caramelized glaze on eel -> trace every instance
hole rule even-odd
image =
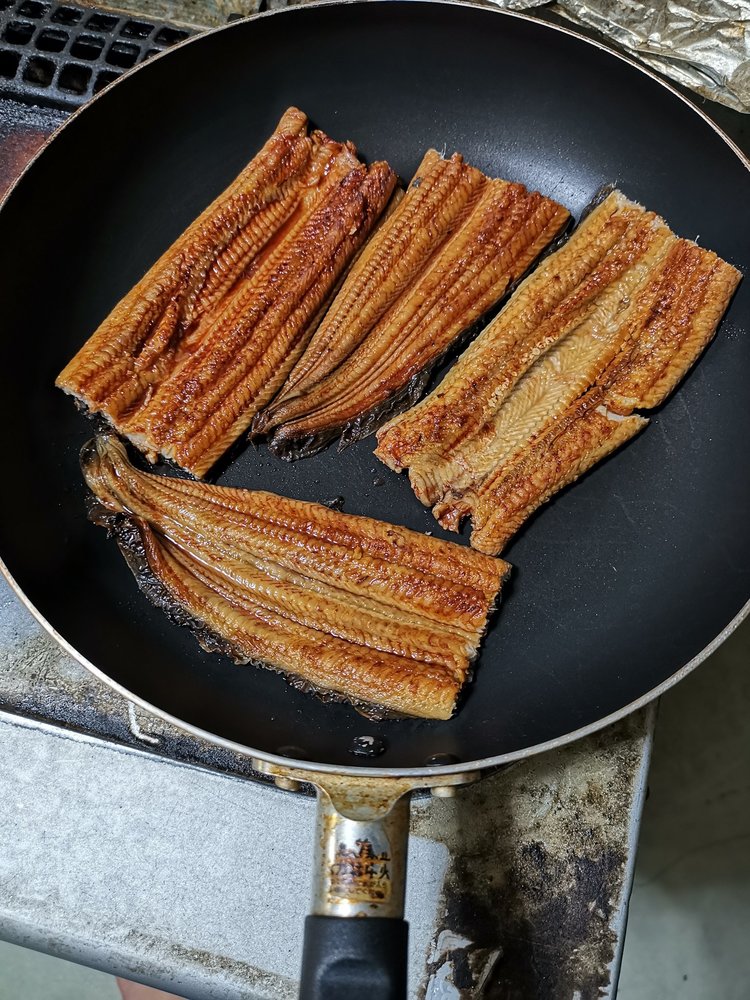
[[[709,251],[674,235],[662,219],[614,191],[586,217],[564,246],[548,257],[518,289],[497,317],[467,349],[439,386],[420,404],[380,429],[376,454],[395,471],[406,468],[418,499],[432,507],[441,525],[457,530],[464,516],[473,518],[472,546],[486,553],[498,553],[535,508],[638,432],[649,422],[634,411],[653,408],[665,400],[711,340],[740,278],[738,271]]]
[[[270,449],[288,460],[312,454],[343,431],[344,443],[368,434],[390,414],[419,399],[430,371],[455,340],[506,293],[570,219],[563,206],[518,184],[487,177],[456,154],[447,160],[431,149],[425,156],[404,197],[368,243],[276,399],[254,419],[253,433],[271,433]]]
[[[123,444],[107,435],[85,445],[81,459],[85,479],[96,500],[90,516],[113,532],[144,593],[181,623],[190,625],[205,648],[222,651],[240,662],[252,662],[284,672],[291,681],[330,696],[412,716],[446,720],[452,714],[509,566],[503,561],[404,528],[264,492],[227,488],[139,471],[128,460]]]
[[[199,477],[204,474],[249,425],[254,415],[272,399],[301,354],[335,285],[386,205],[396,185],[396,176],[384,161],[368,167],[358,161],[353,145],[334,141],[318,130],[308,135],[307,117],[300,111],[290,107],[263,148],[235,180],[174,243],[115,308],[58,377],[57,385],[77,398],[89,411],[103,414],[111,425],[154,460],[159,454]]]

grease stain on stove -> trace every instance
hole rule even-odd
[[[643,722],[636,717],[575,744],[494,773],[475,785],[460,789],[455,799],[413,804],[413,833],[430,837],[430,830],[452,831],[449,844],[450,865],[442,886],[441,910],[426,956],[426,971],[418,994],[419,1000],[572,1000],[594,1000],[611,995],[612,969],[624,918],[630,808],[636,788]],[[480,813],[484,819],[480,825],[472,819]]]
[[[620,851],[598,844],[590,857],[583,857],[573,849],[561,855],[539,840],[522,846],[515,869],[508,880],[508,891],[524,899],[524,907],[510,908],[503,931],[504,960],[489,996],[512,1000],[535,997],[578,997],[582,1000],[598,999],[610,982],[609,965],[613,958],[616,936],[609,923],[612,913],[612,900],[621,882],[625,859]]]

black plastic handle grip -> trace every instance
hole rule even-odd
[[[372,917],[334,917],[313,915],[306,918],[301,978],[300,1000],[357,1000],[364,995],[369,1000],[406,1000],[408,925],[404,919]]]

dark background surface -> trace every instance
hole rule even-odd
[[[6,462],[0,501],[0,555],[36,607],[81,653],[136,695],[193,725],[269,753],[295,745],[309,760],[411,768],[442,752],[465,761],[516,752],[596,722],[656,687],[703,649],[740,609],[748,594],[750,472],[745,458],[750,419],[747,365],[748,290],[741,287],[714,345],[642,436],[534,517],[506,554],[516,568],[459,715],[449,722],[367,722],[346,705],[325,705],[290,688],[281,677],[207,655],[140,595],[114,544],[86,522],[77,453],[92,427],[51,384],[58,371],[120,297],[261,145],[286,105],[296,103],[335,138],[352,138],[366,158],[386,158],[408,180],[427,145],[459,151],[483,170],[537,187],[578,214],[603,182],[617,181],[626,194],[661,212],[679,235],[696,238],[742,268],[748,263],[747,170],[709,126],[659,84],[597,49],[537,24],[476,9],[393,3],[295,11],[234,26],[174,51],[115,87],[67,128],[25,177],[0,215],[0,293],[3,302],[2,441]],[[224,473],[219,481],[317,501],[342,494],[347,512],[365,513],[447,537],[414,498],[405,476],[396,476],[373,458],[373,438],[340,454],[333,449],[291,466],[250,447]],[[385,741],[386,753],[371,761],[348,753],[352,738],[374,733]]]

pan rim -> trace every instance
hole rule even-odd
[[[652,702],[678,683],[718,649],[750,613],[750,598],[722,630],[694,657],[654,688],[609,715],[550,740],[500,755],[448,765],[378,768],[353,765],[337,765],[306,760],[297,760],[247,746],[181,720],[130,691],[95,665],[69,643],[34,605],[14,578],[4,561],[0,557],[0,571],[14,594],[55,642],[69,655],[96,677],[127,700],[184,732],[242,756],[253,758],[282,769],[341,775],[349,777],[396,778],[413,778],[418,788],[420,778],[429,777],[433,785],[435,777],[488,769],[518,761],[561,747],[602,730]],[[605,44],[566,27],[547,22],[528,14],[479,5],[468,0],[429,0],[429,6],[458,7],[518,19],[569,36],[627,64],[654,81],[676,97],[708,125],[730,149],[750,174],[750,160],[731,138],[699,107],[670,83],[648,68]],[[208,36],[234,29],[240,24],[314,8],[361,6],[374,0],[314,0],[303,7],[289,7],[266,11],[194,35],[155,56],[124,74],[75,111],[45,140],[0,200],[0,212],[22,180],[54,140],[81,114],[112,89],[136,72],[179,49]],[[410,6],[423,5],[426,0],[375,0],[380,5],[396,2]]]

